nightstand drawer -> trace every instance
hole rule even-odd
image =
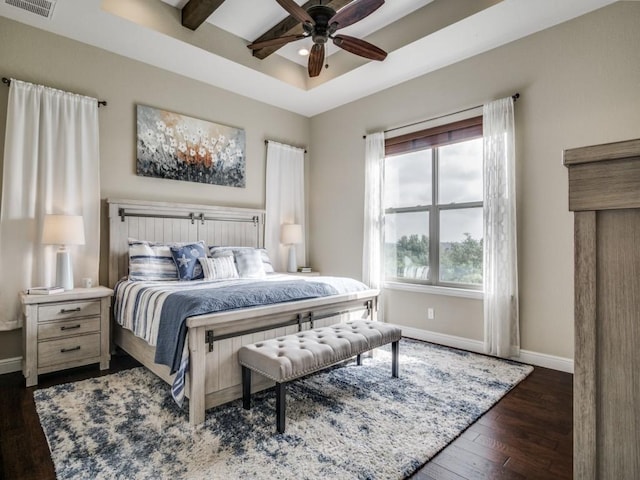
[[[38,341],[63,337],[67,337],[74,335],[90,333],[95,332],[99,332],[100,328],[100,317],[90,317],[92,318],[72,319],[61,321],[43,323],[38,325]]]
[[[51,340],[38,343],[38,368],[47,367],[51,365],[63,364],[88,358],[100,356],[100,333],[78,336],[56,340]]]
[[[39,306],[38,315],[38,323],[48,321],[79,317],[100,315],[100,301],[91,300],[93,301],[87,301],[69,302],[47,305],[43,305]]]

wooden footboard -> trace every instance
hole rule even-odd
[[[377,290],[369,290],[362,292],[240,310],[187,318],[190,365],[185,391],[189,401],[189,421],[193,426],[204,422],[206,409],[240,398],[242,394],[241,368],[238,362],[237,353],[241,346],[315,327],[330,325],[342,321],[365,318],[376,320]],[[116,325],[114,329],[114,342],[150,370],[169,384],[173,382],[173,376],[169,374],[169,367],[154,363],[155,349],[129,331]],[[273,382],[255,374],[252,384],[252,391],[258,391],[272,386]]]

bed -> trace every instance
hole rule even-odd
[[[184,386],[184,394],[189,400],[189,422],[194,426],[203,422],[206,409],[242,397],[241,369],[237,359],[237,352],[241,346],[311,328],[354,319],[376,319],[378,290],[366,289],[334,293],[325,296],[188,316],[185,321],[186,331],[185,356],[188,360],[188,369]],[[192,242],[200,240],[207,245],[262,248],[264,244],[264,211],[256,209],[109,199],[108,203],[109,215],[109,283],[112,288],[129,272],[129,238],[154,242]],[[113,322],[113,342],[169,384],[173,386],[176,375],[170,367],[156,362],[157,346],[153,346],[130,330]],[[274,383],[256,375],[252,385],[252,391],[263,390]],[[292,281],[300,278],[269,274],[269,280]],[[322,277],[312,277],[322,281]]]

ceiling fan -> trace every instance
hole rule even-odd
[[[384,4],[384,0],[356,0],[337,12],[330,7],[321,5],[312,6],[306,10],[299,6],[292,0],[276,0],[288,13],[302,24],[304,33],[297,35],[289,35],[252,43],[247,47],[254,50],[272,46],[281,46],[294,41],[311,37],[314,43],[309,56],[308,67],[309,77],[319,76],[323,66],[325,57],[325,45],[330,38],[336,46],[352,53],[370,59],[380,61],[384,60],[387,55],[385,51],[370,43],[360,39],[341,34],[335,35],[337,30],[353,24],[365,18]]]

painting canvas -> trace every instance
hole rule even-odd
[[[137,105],[137,175],[245,188],[245,130],[222,125],[142,105]]]

